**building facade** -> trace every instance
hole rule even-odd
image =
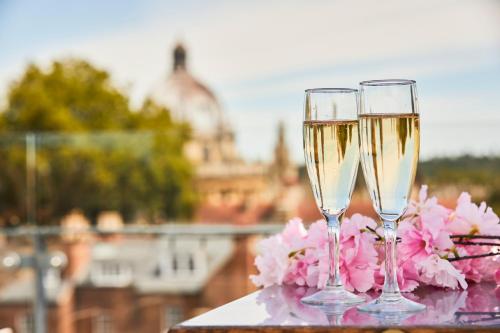
[[[196,168],[195,186],[201,200],[196,216],[200,222],[253,223],[290,217],[295,214],[299,199],[297,186],[298,180],[297,168],[289,158],[285,138],[285,129],[283,124],[279,124],[273,162],[249,162],[244,160],[237,151],[235,133],[219,101],[213,91],[194,77],[188,70],[187,61],[187,50],[179,43],[173,51],[173,63],[172,72],[153,91],[150,98],[169,109],[174,119],[190,123],[192,130],[192,140],[185,146],[185,153]],[[288,197],[287,206],[282,205],[283,197]],[[292,196],[287,192],[295,192]]]
[[[102,333],[165,332],[170,326],[242,296],[255,289],[247,277],[253,272],[252,237],[209,236],[192,236],[174,237],[158,236],[114,237],[99,237],[83,240],[63,240],[56,246],[65,253],[68,260],[66,268],[47,271],[44,278],[44,290],[46,295],[48,333]],[[16,333],[32,333],[34,328],[33,305],[35,282],[31,271],[24,269],[16,277],[0,289],[0,328],[11,328]]]

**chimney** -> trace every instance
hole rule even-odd
[[[74,210],[63,218],[60,225],[64,228],[61,236],[62,240],[62,249],[66,255],[68,262],[63,272],[63,278],[73,278],[81,272],[88,264],[90,260],[90,243],[92,242],[92,238],[88,231],[90,224],[87,218],[78,210]]]

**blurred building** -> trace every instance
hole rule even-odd
[[[88,231],[90,223],[80,212],[74,211],[61,221],[63,228],[60,239],[51,241],[50,247],[64,251],[68,261],[64,268],[48,269],[44,277],[48,306],[48,320],[50,332],[69,333],[159,332],[178,322],[247,294],[255,288],[247,277],[254,272],[255,236],[144,236],[128,237],[119,233],[124,221],[117,212],[101,212],[96,220],[99,229],[114,232],[109,235],[96,236]],[[209,223],[257,223],[263,221],[281,221],[296,215],[304,195],[303,185],[299,182],[297,167],[291,161],[286,143],[284,124],[278,124],[273,159],[267,162],[247,162],[238,153],[233,129],[214,93],[190,74],[186,65],[186,50],[179,44],[175,49],[173,70],[168,77],[152,94],[153,99],[169,108],[175,120],[188,122],[193,128],[192,140],[185,147],[186,155],[196,167],[196,186],[202,201],[196,213],[197,221]],[[31,332],[33,327],[33,301],[35,297],[35,278],[31,268],[22,268],[17,279],[9,279],[0,287],[0,327],[12,327],[17,332]]]
[[[290,160],[285,140],[284,124],[279,124],[277,132],[277,141],[274,153],[274,160],[270,163],[251,163],[244,161],[237,150],[234,131],[219,102],[212,90],[192,76],[187,67],[187,53],[184,47],[178,43],[173,52],[173,67],[170,75],[154,89],[151,95],[153,100],[169,109],[176,120],[187,122],[192,126],[193,138],[185,147],[185,154],[197,168],[196,187],[202,200],[196,215],[198,220],[208,222],[254,223],[260,221],[287,218],[296,214],[296,210],[302,194],[301,187],[297,187],[298,179],[297,167]]]
[[[246,294],[255,288],[249,282],[248,275],[252,272],[253,258],[247,237],[243,238],[224,236],[206,236],[146,237],[74,239],[63,238],[57,247],[65,252],[68,259],[67,267],[47,270],[44,277],[44,286],[48,307],[48,331],[52,333],[75,333],[162,332],[172,325],[212,308],[219,306]],[[0,290],[0,327],[10,327],[17,333],[33,333],[33,321],[34,277],[30,269],[22,269],[16,278],[5,284]]]

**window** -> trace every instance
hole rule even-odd
[[[182,252],[174,252],[171,258],[172,271],[174,275],[194,275],[196,270],[196,264],[194,256],[192,253]]]
[[[112,333],[113,331],[113,322],[111,316],[107,313],[101,313],[95,317],[93,322],[92,333]]]
[[[172,259],[172,268],[174,272],[177,272],[178,270],[178,260],[176,255],[174,255]]]
[[[180,322],[184,319],[183,311],[182,307],[175,305],[167,305],[164,310],[164,328],[167,328],[172,326]]]
[[[124,262],[114,261],[104,261],[102,262],[97,262],[93,265],[91,273],[91,279],[94,284],[101,286],[107,286],[122,287],[127,285],[131,283],[133,278],[132,274],[132,270],[129,264]]]
[[[110,276],[118,277],[119,276],[122,274],[122,271],[120,263],[114,262],[109,262],[107,263],[102,263],[101,266],[102,266],[101,269],[103,275]]]
[[[163,271],[161,265],[159,264],[157,265],[156,265],[153,271],[153,276],[157,278],[163,277],[162,276]]]
[[[20,333],[33,333],[34,331],[33,315],[30,313],[24,313],[17,318],[17,331]]]
[[[195,268],[194,263],[194,259],[192,255],[189,255],[189,263],[188,261],[189,271],[192,272],[193,272]]]

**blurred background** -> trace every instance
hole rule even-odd
[[[255,243],[262,237],[279,230],[288,219],[297,216],[309,223],[320,217],[311,194],[302,156],[302,117],[303,89],[315,87],[356,87],[360,80],[387,78],[417,79],[421,117],[421,156],[415,189],[426,183],[445,206],[453,207],[460,192],[470,191],[475,201],[486,201],[498,213],[500,209],[500,7],[499,1],[252,1],[82,1],[65,2],[52,0],[26,1],[0,0],[0,328],[9,327],[15,332],[161,332],[176,323],[254,291],[247,277],[254,272]],[[358,212],[375,217],[360,174],[347,216]]]

